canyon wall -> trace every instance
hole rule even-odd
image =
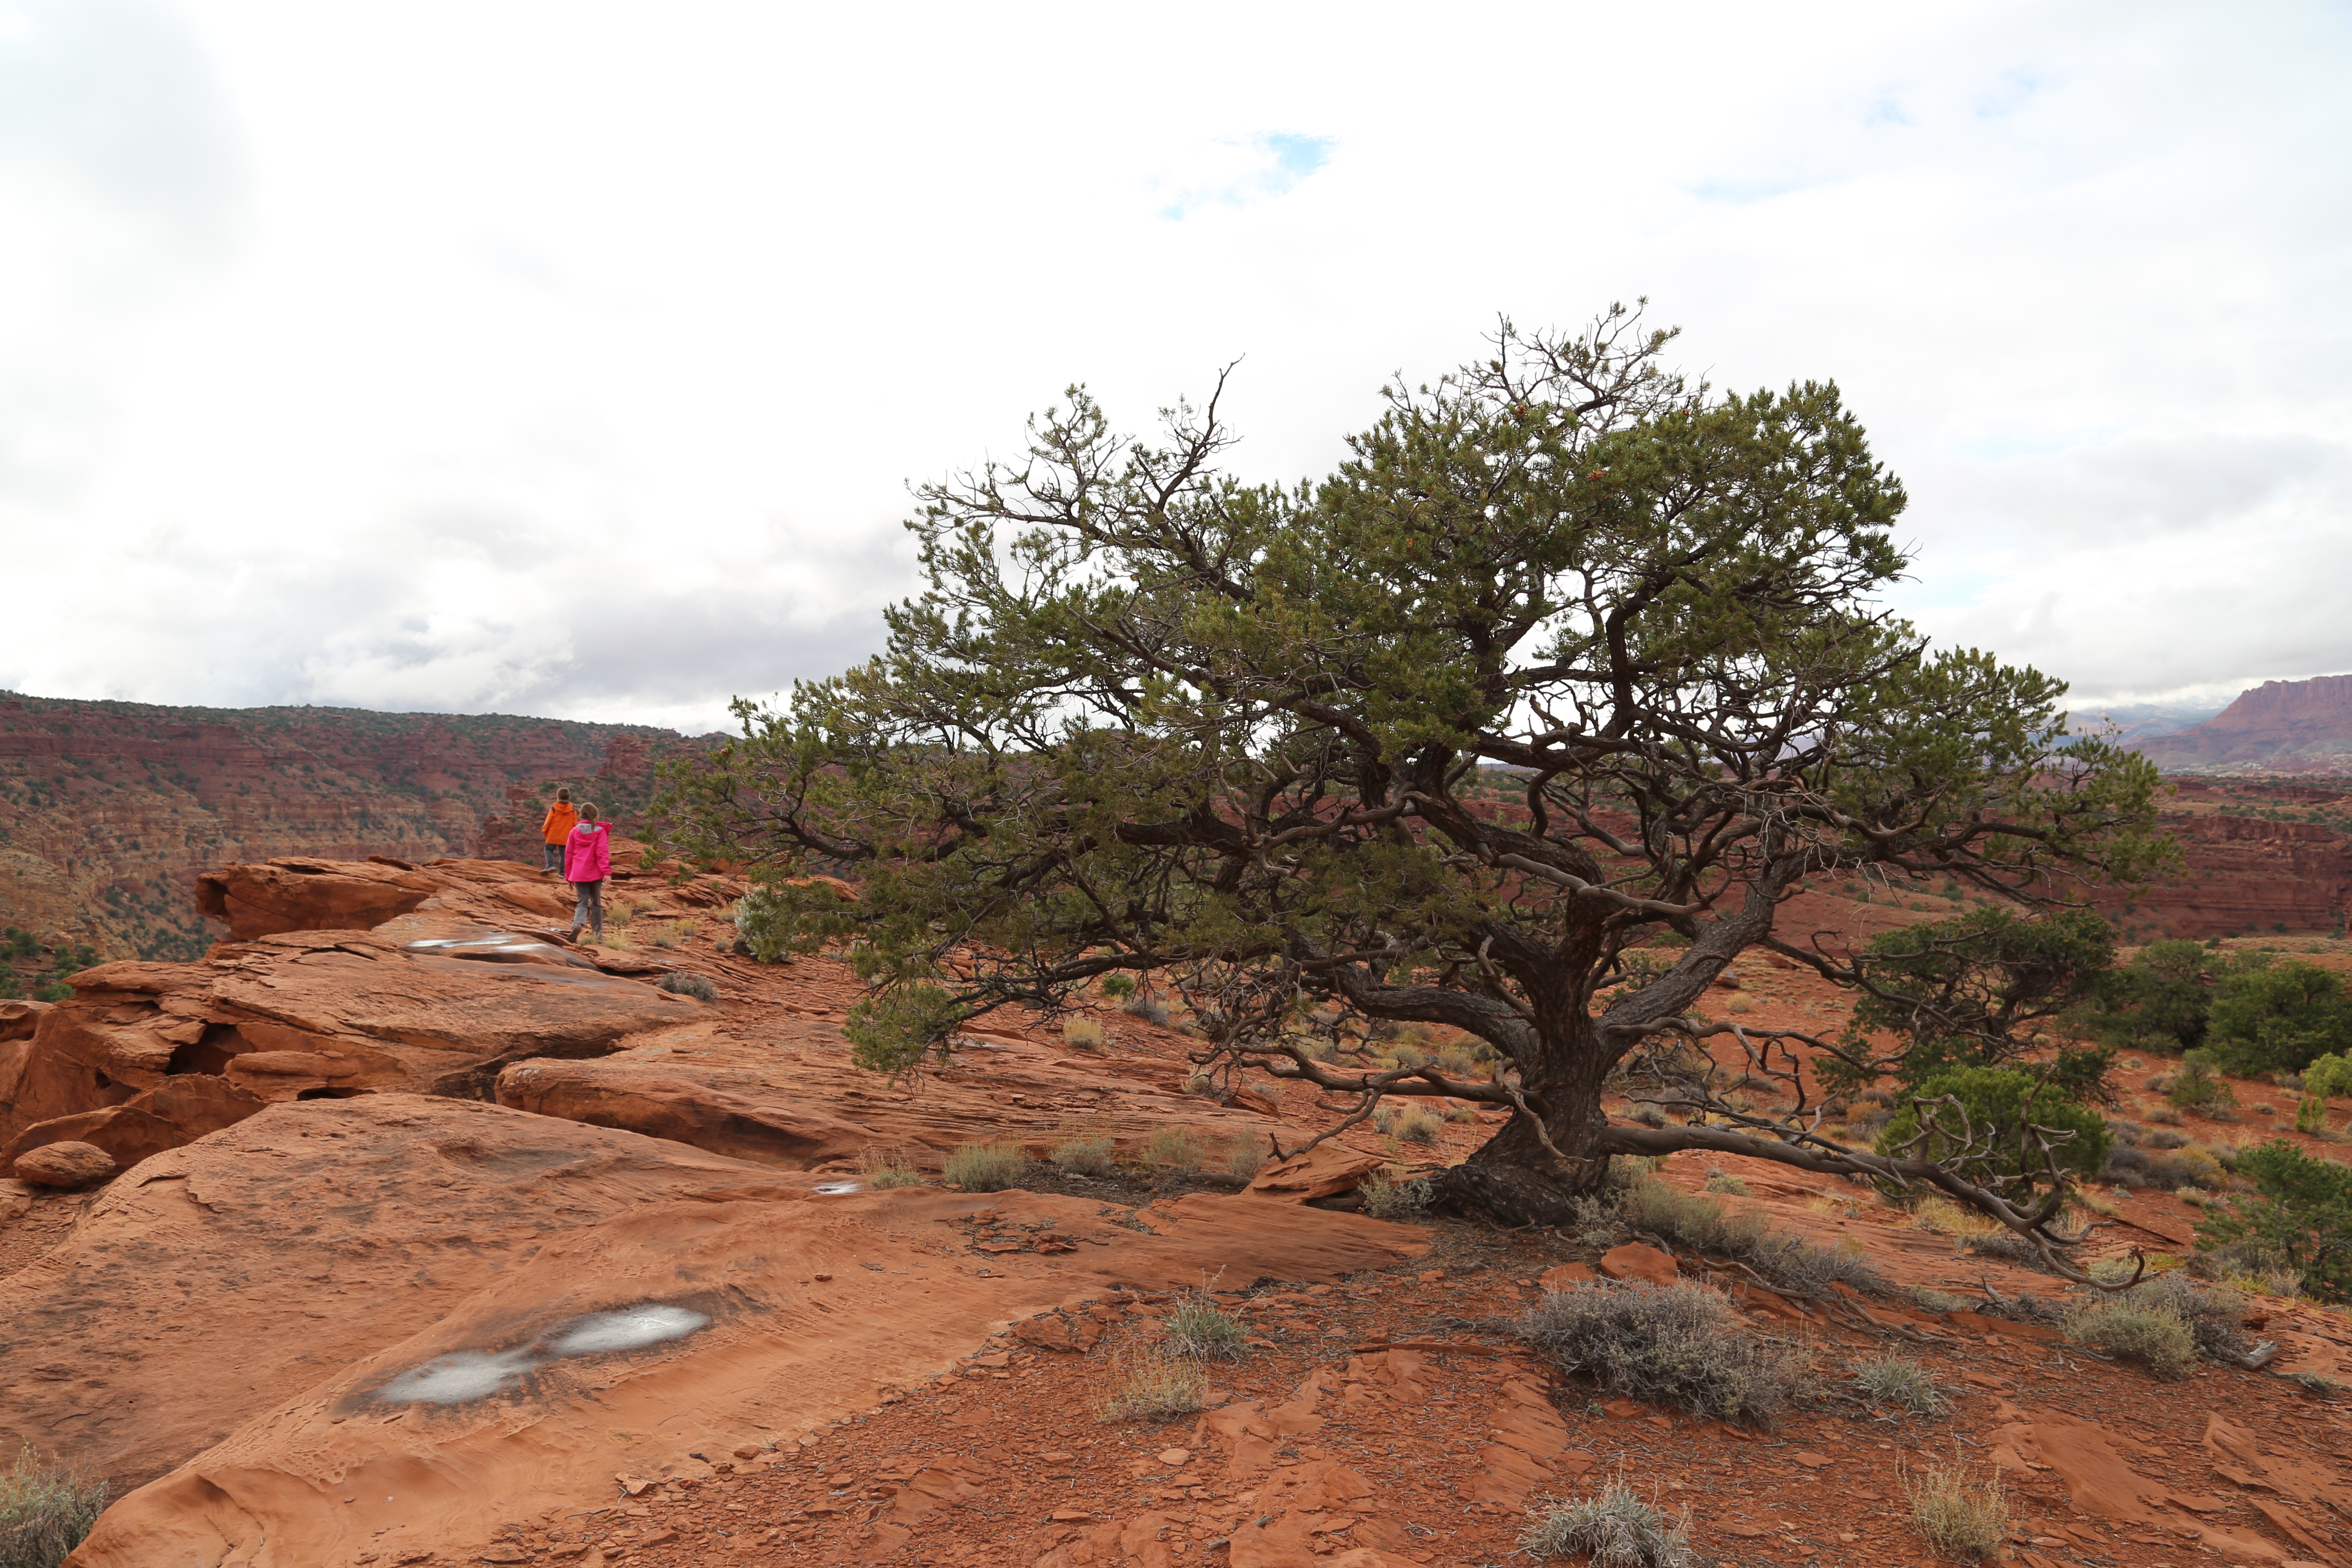
[[[193,883],[197,871],[225,862],[292,854],[357,859],[375,853],[415,860],[485,852],[535,859],[541,803],[558,783],[596,789],[599,803],[631,827],[651,793],[655,763],[696,742],[658,728],[489,715],[396,714],[325,708],[201,709],[0,694],[0,921],[33,931],[45,944],[66,938],[108,957],[192,958],[216,935],[195,912]]]
[[[2137,748],[2169,774],[2352,774],[2352,676],[2332,676],[2294,682],[2273,681],[2244,691],[2221,714],[2171,735],[2136,741]]]

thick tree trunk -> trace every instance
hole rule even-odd
[[[1526,1110],[1517,1111],[1496,1134],[1464,1163],[1441,1173],[1432,1180],[1433,1206],[1513,1228],[1561,1224],[1573,1219],[1576,1201],[1600,1193],[1608,1179],[1608,1157],[1601,1146],[1608,1123],[1600,1100],[1607,1066],[1591,1019],[1580,1013],[1540,1033],[1538,1059],[1520,1063],[1520,1092],[1542,1125]]]

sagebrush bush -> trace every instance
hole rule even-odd
[[[1198,1362],[1181,1356],[1147,1355],[1130,1358],[1115,1352],[1108,1360],[1093,1405],[1098,1422],[1162,1419],[1196,1413],[1203,1407],[1206,1384],[1205,1371]]]
[[[1914,1524],[1932,1545],[1949,1555],[1977,1560],[1996,1554],[2009,1529],[2009,1511],[1998,1468],[1989,1468],[1982,1481],[1976,1479],[1956,1447],[1950,1463],[1931,1463],[1923,1473],[1898,1468],[1898,1480],[1911,1506]]]
[[[1566,1371],[1590,1376],[1601,1389],[1736,1424],[1767,1425],[1789,1405],[1801,1383],[1804,1363],[1795,1352],[1760,1338],[1723,1296],[1705,1286],[1687,1281],[1663,1288],[1597,1280],[1548,1295],[1519,1320],[1519,1336]]]
[[[963,1144],[952,1151],[946,1160],[943,1173],[946,1179],[969,1193],[995,1192],[1013,1186],[1019,1180],[1026,1162],[1019,1146],[1009,1144]]]
[[[1659,1508],[1639,1497],[1621,1475],[1606,1483],[1596,1496],[1570,1502],[1553,1501],[1531,1511],[1531,1521],[1519,1536],[1519,1553],[1538,1562],[1576,1553],[1587,1553],[1591,1568],[1694,1568],[1700,1560],[1687,1543],[1690,1521],[1687,1511],[1670,1524]]]
[[[1062,1030],[1063,1042],[1071,1048],[1093,1052],[1105,1049],[1106,1036],[1103,1025],[1096,1019],[1074,1016],[1065,1019]]]
[[[54,1568],[86,1538],[107,1504],[108,1484],[56,1458],[44,1461],[28,1447],[20,1448],[9,1470],[0,1473],[0,1568]]]
[[[1163,1321],[1167,1332],[1167,1345],[1171,1353],[1198,1360],[1243,1358],[1248,1354],[1246,1330],[1240,1321],[1220,1309],[1203,1294],[1184,1299]]]
[[[1254,1177],[1268,1157],[1252,1139],[1240,1139],[1230,1143],[1225,1152],[1223,1166],[1229,1175],[1246,1180]]]
[[[1049,1153],[1049,1160],[1059,1168],[1088,1176],[1107,1176],[1116,1171],[1115,1142],[1109,1136],[1072,1139],[1056,1146]]]
[[[2193,1330],[2181,1313],[2164,1301],[2111,1299],[2086,1309],[2067,1326],[2068,1338],[2073,1342],[2116,1358],[2138,1362],[2158,1379],[2175,1380],[2187,1376],[2195,1365],[2197,1345]]]
[[[1917,1363],[1903,1357],[1885,1356],[1859,1362],[1853,1368],[1853,1382],[1868,1397],[1883,1405],[1895,1405],[1916,1415],[1932,1415],[1941,1411],[1945,1403],[1931,1374]]]
[[[1426,1215],[1432,1196],[1428,1183],[1424,1180],[1396,1181],[1386,1170],[1375,1171],[1360,1187],[1364,1211],[1375,1217],[1394,1220],[1410,1220]]]
[[[1727,1195],[1746,1195],[1748,1192],[1745,1183],[1738,1177],[1717,1170],[1708,1172],[1703,1189],[1707,1193]]]
[[[1123,1005],[1122,1009],[1128,1015],[1140,1018],[1152,1025],[1164,1027],[1168,1025],[1171,1016],[1168,1008],[1157,999],[1139,992]]]
[[[656,988],[664,992],[688,996],[705,1003],[715,1003],[719,998],[718,986],[708,977],[700,974],[679,972],[665,975],[656,984]]]

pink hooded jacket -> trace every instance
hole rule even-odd
[[[573,882],[601,881],[608,877],[611,861],[608,824],[582,822],[573,828],[566,842],[564,877]]]

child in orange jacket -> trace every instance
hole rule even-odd
[[[542,839],[544,854],[543,870],[562,873],[566,842],[579,818],[567,787],[557,791],[556,802],[548,811],[542,823]]]

